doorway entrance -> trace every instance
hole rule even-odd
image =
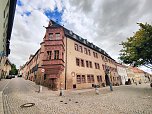
[[[109,77],[106,73],[105,78],[106,82],[106,86],[110,85],[109,78]]]
[[[49,81],[49,88],[52,90],[57,90],[57,82],[56,84],[57,79],[55,78],[50,78]]]

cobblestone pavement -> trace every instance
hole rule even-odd
[[[33,82],[27,81],[23,79],[15,79],[10,81],[9,87],[13,84],[12,89],[5,90],[4,93],[3,97],[4,97],[5,114],[152,114],[152,90],[148,84],[125,86],[114,87],[114,91],[110,93],[109,87],[102,88],[99,90],[100,94],[99,95],[95,94],[95,93],[94,89],[90,89],[73,91],[64,91],[64,96],[60,97],[59,95],[59,91],[54,92],[45,88],[44,88],[42,93],[38,93],[34,91],[36,91],[38,86],[36,86]],[[30,102],[35,103],[35,106],[27,108],[20,108],[20,105]]]
[[[1,79],[0,84],[0,91],[4,91],[2,90],[6,87],[4,86],[8,86],[7,85],[10,81],[10,79]]]
[[[21,78],[13,78],[15,79],[11,79],[11,80],[7,86],[6,86],[4,91],[3,92],[3,100],[4,114],[41,114],[45,113],[41,111],[38,107],[39,106],[35,106],[26,108],[21,108],[20,106],[26,103],[29,103],[30,102],[29,99],[27,100],[23,98],[22,100],[19,96],[22,94],[25,96],[27,95],[35,92],[36,88],[33,87],[33,88],[27,84],[25,80]]]

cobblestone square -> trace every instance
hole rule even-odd
[[[3,98],[4,108],[5,114],[152,114],[152,90],[149,85],[150,84],[145,84],[126,86],[118,86],[114,87],[114,91],[112,93],[109,89],[109,87],[101,88],[99,90],[99,95],[95,94],[95,90],[93,89],[77,90],[68,90],[64,91],[64,96],[59,96],[59,91],[53,91],[46,89],[48,88],[43,87],[43,92],[41,93],[36,92],[37,89],[38,91],[38,85],[35,85],[33,82],[22,79],[14,79],[7,85],[9,86],[13,85],[11,91],[11,86],[9,89],[6,87],[3,93]],[[31,107],[21,108],[20,106],[25,103],[35,103],[35,106]],[[18,84],[16,82],[21,85],[16,85],[14,84]]]

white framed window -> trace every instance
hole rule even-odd
[[[49,33],[49,40],[53,40],[53,33]]]
[[[56,39],[60,39],[60,33],[56,33]]]

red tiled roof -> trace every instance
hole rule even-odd
[[[132,67],[132,71],[135,73],[144,73],[144,71],[139,69],[136,67]]]

